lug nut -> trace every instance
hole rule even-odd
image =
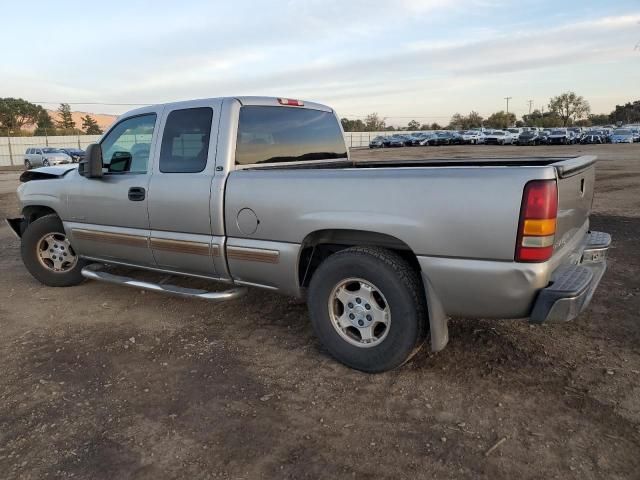
[[[355,317],[355,316],[352,312],[350,315],[349,313],[349,317],[352,321]]]
[[[361,327],[362,326],[364,325],[364,322],[361,320],[359,320],[358,323]]]
[[[356,303],[360,304],[361,303],[361,299],[360,298],[356,298]]]
[[[353,303],[349,302],[348,304],[348,308],[353,308],[354,304],[353,306]]]
[[[370,310],[371,308],[370,304],[365,304],[365,306],[366,310]]]
[[[371,315],[367,315],[366,318],[369,322],[370,321],[372,320],[372,316]]]

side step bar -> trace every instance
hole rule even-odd
[[[234,288],[224,291],[220,291],[214,292],[196,289],[191,289],[173,285],[148,282],[134,279],[130,277],[112,274],[99,269],[103,266],[94,264],[83,268],[81,273],[85,278],[152,291],[192,298],[198,298],[210,301],[223,301],[235,299],[240,297],[247,293],[247,288],[243,287]]]

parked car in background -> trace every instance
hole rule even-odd
[[[72,161],[72,162],[77,163],[82,160],[83,160],[85,155],[85,151],[81,149],[75,148],[60,148],[61,152],[62,151],[71,157]]]
[[[386,147],[403,147],[405,144],[405,140],[401,136],[395,135],[391,135],[393,136],[387,137],[385,138],[384,145]]]
[[[580,140],[581,145],[582,144],[601,144],[606,143],[602,135],[592,132],[588,132],[584,134]]]
[[[566,130],[573,133],[577,143],[578,142],[579,142],[581,137],[582,137],[583,132],[583,128],[581,127],[570,127]]]
[[[507,128],[505,131],[509,132],[511,135],[513,142],[513,143],[517,143],[518,138],[520,134],[524,131],[522,128],[518,127],[513,127],[515,128]]]
[[[539,145],[541,142],[540,136],[537,131],[533,130],[526,130],[521,133],[518,137],[517,144],[520,145]]]
[[[420,141],[420,145],[423,146],[433,146],[437,145],[438,138],[436,133],[431,132],[430,133],[424,134],[422,140]]]
[[[507,132],[500,130],[495,130],[488,134],[485,134],[484,143],[488,145],[504,145],[510,143],[512,143],[511,134]]]
[[[61,150],[56,148],[48,147],[33,147],[26,150],[24,158],[24,165],[27,170],[35,167],[59,165],[61,164],[72,163],[71,157]]]
[[[604,129],[593,129],[588,132],[589,135],[595,135],[600,136],[601,139],[603,143],[611,143],[611,135],[609,131]]]
[[[633,135],[634,141],[635,142],[640,142],[640,128],[630,128],[631,131]]]
[[[614,130],[611,139],[611,143],[634,143],[634,136],[632,130],[628,129],[619,128],[619,129]]]
[[[569,133],[567,129],[555,129],[550,132],[547,138],[547,144],[562,144],[566,145],[572,143],[574,137]]]
[[[484,137],[483,133],[477,130],[468,130],[461,134],[463,142],[469,144],[479,144],[484,143]]]
[[[382,148],[385,146],[384,143],[384,137],[380,136],[377,136],[369,142],[369,148]]]

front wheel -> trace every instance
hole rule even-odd
[[[33,167],[32,166],[29,160],[25,160],[24,164],[25,166],[25,170],[29,170]]]
[[[86,265],[85,261],[79,258],[67,238],[60,218],[54,214],[50,214],[36,220],[28,225],[22,237],[21,252],[24,265],[34,278],[46,285],[54,287],[60,287],[76,285],[84,281],[80,271]]]
[[[387,371],[405,363],[423,345],[427,332],[427,313],[423,288],[418,272],[405,260],[396,253],[385,249],[372,247],[353,247],[333,254],[322,263],[312,277],[308,294],[308,303],[312,325],[320,340],[332,356],[349,367],[372,373]]]
[[[43,159],[42,165],[45,167],[51,166],[50,165],[49,161],[45,159],[44,161]]]

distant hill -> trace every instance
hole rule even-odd
[[[73,120],[76,124],[76,128],[82,129],[82,120],[81,118],[88,114],[96,120],[100,128],[104,131],[117,119],[117,115],[106,114],[86,112],[74,111],[72,113]],[[59,118],[59,113],[55,110],[47,110],[47,111],[55,123]],[[33,125],[23,127],[23,130],[34,131],[37,126]]]

